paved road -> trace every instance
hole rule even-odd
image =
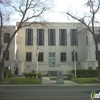
[[[90,94],[93,90],[98,91],[100,91],[100,86],[0,86],[0,100],[91,100],[90,98]]]

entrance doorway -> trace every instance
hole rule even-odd
[[[14,75],[18,75],[18,67],[15,67],[14,70]]]
[[[54,67],[55,63],[56,63],[55,54],[56,53],[49,53],[49,67]]]

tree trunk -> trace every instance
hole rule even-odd
[[[0,62],[0,82],[2,82],[4,77],[4,61],[2,62]]]
[[[98,48],[98,44],[95,40],[95,46],[96,52],[96,56],[98,63],[98,75],[100,81],[100,57]]]

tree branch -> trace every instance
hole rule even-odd
[[[67,12],[66,14],[73,18],[74,19],[78,21],[87,27],[89,31],[93,34],[93,32],[89,26],[83,21],[80,19],[79,19],[76,17]]]

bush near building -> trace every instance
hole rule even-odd
[[[88,70],[82,69],[78,70],[76,70],[76,73],[77,78],[82,77],[97,77],[98,75],[98,70],[96,70],[90,69],[92,70],[88,69],[90,70],[86,69]],[[74,73],[75,71],[73,69],[72,73]]]
[[[28,77],[31,78],[36,78],[36,72],[32,73],[26,73],[24,74],[27,79]],[[40,80],[43,76],[42,73],[39,72],[38,74],[38,78],[40,78]]]
[[[8,78],[13,77],[12,71],[8,69],[4,69],[4,78]]]

